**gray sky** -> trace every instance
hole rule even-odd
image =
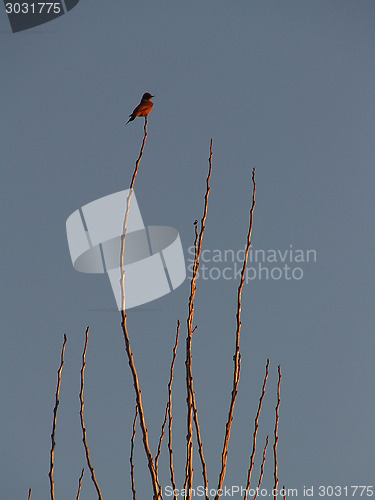
[[[241,249],[245,244],[251,195],[251,168],[256,167],[257,192],[253,238],[254,250],[316,250],[316,262],[287,262],[303,271],[302,279],[253,279],[244,287],[241,347],[242,370],[225,485],[244,485],[252,441],[253,424],[267,357],[271,363],[253,479],[257,483],[262,448],[266,434],[272,435],[276,400],[277,365],[281,364],[282,378],[279,435],[279,482],[303,494],[303,487],[329,486],[373,485],[374,478],[374,420],[373,249],[373,208],[375,104],[375,5],[373,1],[195,2],[105,2],[81,0],[68,14],[39,27],[13,34],[3,7],[0,11],[2,130],[0,141],[2,218],[1,320],[1,496],[7,499],[26,498],[29,486],[35,499],[49,498],[48,469],[56,376],[64,332],[68,337],[56,436],[55,472],[56,498],[75,498],[80,469],[85,465],[79,421],[79,374],[85,327],[91,327],[86,370],[85,414],[90,450],[104,499],[130,498],[129,445],[134,408],[134,395],[120,327],[120,318],[107,277],[78,273],[73,269],[66,240],[65,221],[70,214],[87,203],[128,187],[142,137],[142,119],[123,125],[144,91],[155,95],[146,148],[135,190],[145,224],[174,226],[179,231],[187,260],[194,235],[193,220],[201,218],[210,138],[215,144],[205,246],[209,279],[199,278],[193,344],[193,374],[211,488],[216,486],[232,381],[237,280],[223,278],[222,270],[237,263],[210,261],[214,250]],[[167,395],[166,387],[177,318],[182,324],[175,382],[175,449],[178,486],[182,488],[185,445],[184,343],[189,285],[188,280],[174,292],[129,312],[129,326],[141,383],[151,444],[155,453]],[[150,482],[137,430],[136,475],[138,499],[151,499]],[[86,472],[81,500],[95,499],[95,491]],[[273,487],[270,447],[263,487]],[[164,485],[168,484],[167,454],[164,450],[160,467]],[[199,463],[195,463],[196,486],[202,484]],[[269,270],[286,265],[280,262],[262,263]]]

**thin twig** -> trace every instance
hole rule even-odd
[[[135,410],[135,414],[134,418],[132,431],[131,446],[130,461],[131,483],[132,490],[133,500],[136,500],[135,480],[134,477],[134,447],[136,431],[136,425],[138,414],[138,407],[136,406]]]
[[[266,457],[266,452],[268,444],[269,438],[267,435],[263,452],[262,463],[261,462],[260,474],[257,487],[256,490],[256,492],[253,500],[256,500],[257,496],[261,486],[264,472],[264,468]]]
[[[144,129],[144,136],[143,140],[138,159],[137,159],[130,186],[130,189],[133,189],[137,173],[138,173],[140,161],[142,157],[145,144],[147,137],[147,116],[145,116]]]
[[[49,474],[50,486],[50,490],[51,500],[55,500],[54,484],[54,480],[53,476],[54,472],[54,452],[56,443],[55,442],[55,437],[57,418],[57,412],[59,404],[59,398],[61,383],[61,379],[62,371],[64,363],[64,357],[66,344],[67,340],[67,337],[64,333],[64,339],[62,347],[61,356],[61,361],[60,366],[58,370],[57,383],[55,398],[55,406],[53,412],[53,423],[51,437],[51,442],[52,444],[50,452],[50,469]],[[29,491],[29,496],[31,496],[31,488]]]
[[[28,500],[32,499],[31,498],[32,489],[30,487],[29,489],[28,496]]]
[[[158,471],[158,464],[161,452],[161,448],[163,439],[164,436],[166,423],[168,418],[169,402],[169,400],[166,405],[165,413],[164,415],[164,419],[161,428],[161,432],[159,440],[158,445],[157,453],[155,457],[155,469],[157,473]]]
[[[120,262],[121,276],[120,285],[121,283],[122,301],[122,310],[125,311],[125,271],[124,267],[125,249],[125,241],[127,230],[128,219],[130,210],[130,204],[133,192],[135,182],[139,169],[140,162],[142,157],[147,137],[147,117],[146,115],[144,125],[144,135],[141,147],[138,158],[136,161],[135,168],[133,173],[131,182],[129,188],[129,194],[127,198],[127,202],[123,226],[123,232],[121,238]]]
[[[210,189],[210,181],[212,169],[212,138],[210,144],[209,169],[206,181],[206,190],[203,215],[201,219],[200,231],[198,235],[197,225],[195,223],[195,239],[194,243],[195,251],[195,255],[193,267],[193,275],[191,281],[191,288],[189,300],[187,324],[186,353],[186,359],[185,364],[186,368],[187,402],[187,435],[185,477],[184,489],[187,490],[187,500],[191,500],[191,492],[193,484],[193,443],[192,439],[193,433],[192,423],[194,418],[199,447],[199,452],[201,460],[203,477],[206,489],[208,486],[206,467],[204,459],[202,442],[201,440],[193,385],[192,368],[192,357],[191,348],[193,331],[194,309],[194,302],[196,290],[196,283],[199,267],[199,262],[202,246],[203,235],[204,235],[208,209],[208,200]],[[207,494],[206,499],[208,500]]]
[[[276,419],[275,417],[274,439],[274,443],[273,447],[274,455],[274,499],[277,500],[278,477],[277,451],[278,437],[279,410],[280,402],[280,395],[281,375],[280,364],[278,367],[278,374],[277,397],[277,404],[275,410]]]
[[[244,500],[247,500],[248,496],[248,490],[250,486],[252,472],[253,468],[256,449],[256,444],[257,434],[259,426],[259,421],[260,413],[262,406],[263,399],[265,394],[265,389],[269,373],[269,359],[267,359],[266,367],[266,371],[263,383],[261,396],[260,396],[258,408],[257,413],[255,419],[254,431],[253,436],[253,444],[249,467],[248,471],[246,491],[245,490]]]
[[[242,291],[245,279],[245,275],[250,247],[253,222],[253,214],[255,206],[255,193],[256,189],[255,176],[255,168],[253,168],[252,175],[253,191],[248,233],[244,259],[241,275],[240,283],[238,287],[237,306],[236,320],[237,320],[236,336],[234,360],[233,381],[233,386],[231,395],[231,399],[226,428],[222,453],[222,458],[221,471],[219,477],[217,491],[221,490],[225,479],[228,450],[230,436],[233,419],[234,408],[238,391],[241,367],[240,343],[241,321],[241,311]],[[219,500],[219,494],[217,493],[215,500]]]
[[[285,486],[284,484],[283,489],[282,487],[284,494],[283,492],[283,496],[284,500],[286,500],[287,496],[286,498],[286,491]]]
[[[186,372],[186,379],[187,395],[186,399],[187,405],[187,424],[186,447],[186,455],[185,476],[184,491],[188,490],[190,494],[193,482],[193,444],[192,440],[193,436],[193,427],[192,429],[193,415],[192,388],[191,387],[192,383],[191,364],[192,366],[191,343],[192,336],[191,329],[192,319],[190,323],[189,320],[190,316],[193,315],[194,306],[193,297],[195,293],[194,273],[196,261],[199,266],[199,256],[197,248],[198,242],[198,232],[196,224],[195,226],[195,242],[194,240],[195,255],[193,275],[191,282],[191,293],[189,301],[189,310],[188,325],[186,341],[186,358],[185,362]],[[190,495],[187,499],[190,500]]]
[[[82,485],[82,482],[84,474],[84,468],[82,468],[81,474],[79,480],[78,488],[77,493],[76,500],[79,500],[80,496],[81,489]]]
[[[137,159],[130,186],[130,192],[128,196],[123,228],[123,232],[121,242],[120,267],[121,271],[121,286],[122,298],[121,325],[124,337],[125,347],[128,358],[128,362],[131,370],[136,397],[136,403],[139,411],[140,425],[142,431],[143,443],[148,462],[148,467],[150,472],[154,495],[154,500],[162,499],[162,493],[149,444],[148,438],[148,434],[143,406],[140,386],[137,372],[130,344],[130,338],[127,326],[127,320],[125,294],[125,272],[124,268],[125,242],[130,206],[130,202],[135,182],[136,176],[139,170],[139,165],[142,157],[147,135],[147,117],[146,115],[144,126],[144,136],[138,159]]]
[[[171,442],[172,434],[171,430],[172,424],[172,388],[174,367],[177,351],[178,342],[180,325],[180,321],[178,319],[177,326],[176,337],[175,344],[173,350],[172,360],[170,368],[170,375],[168,385],[168,400],[166,405],[165,414],[163,422],[161,429],[161,434],[159,440],[157,453],[155,459],[155,470],[158,471],[158,464],[161,452],[161,448],[165,430],[166,423],[169,416],[169,424],[170,430],[169,434],[170,444]],[[171,473],[173,470],[173,450],[172,453],[172,457],[170,454],[170,459]]]
[[[179,319],[177,323],[176,338],[175,345],[173,351],[173,357],[171,367],[170,379],[168,387],[168,399],[169,397],[168,406],[168,432],[169,430],[168,439],[169,461],[171,482],[174,492],[174,500],[177,500],[175,476],[173,460],[172,434],[172,424],[173,420],[172,409],[172,391],[173,373],[175,360],[176,356],[179,337],[180,322]]]
[[[195,392],[192,388],[192,392],[193,414],[195,427],[196,431],[198,446],[198,450],[201,462],[202,469],[203,483],[204,481],[205,500],[209,500],[208,493],[208,483],[207,470],[203,452],[203,445],[201,437],[200,429],[199,425],[198,414],[195,395]],[[193,379],[191,379],[191,383],[193,384]]]
[[[99,500],[103,498],[96,478],[94,469],[90,458],[89,449],[87,442],[87,437],[85,425],[83,412],[84,408],[84,401],[83,397],[84,389],[84,373],[86,365],[86,354],[87,350],[88,340],[89,327],[87,327],[85,334],[85,342],[82,357],[81,380],[81,384],[79,396],[80,402],[80,419],[83,437],[82,439],[84,446],[86,456],[87,464],[90,470],[91,474],[91,478],[93,482],[97,492]]]

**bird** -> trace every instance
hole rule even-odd
[[[133,111],[129,116],[129,121],[125,124],[127,124],[132,121],[138,116],[145,117],[151,112],[153,106],[153,102],[151,100],[154,96],[147,92],[145,93],[144,93],[139,104]]]

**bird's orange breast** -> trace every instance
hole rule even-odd
[[[143,117],[148,115],[151,111],[153,106],[153,104],[151,101],[146,103],[140,104],[137,108],[137,110],[136,115],[139,116]]]

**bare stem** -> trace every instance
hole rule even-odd
[[[170,369],[170,375],[168,385],[168,400],[166,406],[164,420],[161,429],[161,434],[159,440],[157,453],[155,459],[155,468],[158,472],[158,463],[160,456],[162,443],[165,431],[166,423],[169,418],[169,440],[170,464],[172,484],[174,483],[173,456],[173,451],[171,447],[172,441],[172,420],[173,422],[172,413],[172,388],[174,367],[177,351],[178,342],[179,336],[180,322],[178,319],[177,326],[176,337],[172,358]],[[175,484],[173,488],[175,490]]]
[[[172,435],[172,424],[173,420],[172,411],[172,391],[173,373],[177,350],[179,336],[180,322],[179,319],[177,323],[176,338],[175,345],[173,351],[173,357],[171,365],[170,379],[168,387],[168,399],[169,397],[168,406],[168,432],[169,430],[168,440],[169,460],[171,481],[174,491],[176,490],[175,474],[174,469],[173,458]],[[177,495],[174,493],[174,500],[177,500]]]
[[[192,397],[194,422],[196,431],[198,446],[198,450],[201,462],[203,479],[205,491],[205,500],[209,500],[208,494],[206,493],[208,490],[208,483],[207,470],[203,450],[203,445],[201,437],[200,429],[199,425],[198,414],[195,396],[195,392],[196,391],[192,390]]]
[[[269,438],[267,435],[263,453],[262,461],[261,465],[260,474],[256,491],[256,493],[253,500],[256,500],[258,493],[259,490],[262,483],[264,471],[264,467],[266,458],[266,452],[268,444]]]
[[[277,397],[277,404],[275,410],[276,419],[275,417],[274,440],[274,446],[273,444],[274,458],[274,499],[277,500],[277,493],[276,493],[278,486],[278,470],[277,455],[278,433],[279,415],[280,399],[280,395],[281,375],[280,364],[278,367],[278,374]]]
[[[135,168],[133,173],[131,182],[129,188],[129,194],[127,198],[127,202],[123,226],[123,233],[121,239],[120,263],[121,275],[121,282],[120,280],[122,295],[122,310],[125,311],[125,272],[124,267],[125,245],[125,241],[127,230],[128,219],[130,210],[130,204],[134,186],[137,174],[138,174],[140,162],[142,157],[147,137],[147,117],[146,115],[144,125],[144,135],[139,155],[136,161]]]
[[[132,375],[136,398],[136,403],[138,408],[140,423],[143,439],[143,443],[148,462],[148,467],[150,472],[154,495],[154,500],[162,498],[161,490],[158,478],[148,440],[148,434],[143,406],[140,386],[137,372],[130,344],[130,338],[127,326],[127,320],[125,296],[125,273],[124,266],[125,244],[131,197],[132,195],[136,177],[139,170],[139,165],[142,157],[147,135],[147,117],[146,115],[144,126],[144,136],[138,159],[137,159],[130,186],[130,192],[127,200],[127,204],[124,221],[121,245],[120,263],[121,275],[122,308],[121,315],[122,318],[121,325],[124,337],[125,347]]]
[[[193,420],[192,371],[192,361],[191,348],[192,332],[191,334],[192,326],[192,318],[190,323],[189,319],[193,317],[194,305],[193,299],[195,294],[195,290],[194,273],[191,283],[191,293],[189,303],[189,310],[188,325],[186,341],[186,358],[185,362],[186,372],[186,378],[187,396],[186,400],[187,404],[187,424],[186,447],[186,455],[185,476],[184,491],[188,490],[190,492],[193,482],[193,429],[192,424]],[[195,251],[194,269],[196,261],[199,264],[199,255],[197,251],[198,239],[198,231],[195,223],[195,239],[194,243]],[[190,500],[191,496],[187,496],[188,500]]]
[[[57,412],[59,404],[59,398],[61,383],[61,379],[62,371],[64,363],[64,357],[67,338],[64,333],[64,339],[62,347],[61,356],[61,361],[60,366],[58,370],[57,383],[55,398],[55,404],[53,412],[53,423],[51,437],[50,465],[49,477],[50,483],[50,490],[51,500],[55,500],[54,484],[54,480],[53,476],[54,472],[54,461],[55,441],[55,437],[57,418]],[[31,496],[31,488],[29,491],[29,499]]]
[[[91,474],[91,478],[93,482],[97,492],[99,500],[103,498],[96,478],[94,469],[90,458],[89,449],[87,441],[87,435],[84,420],[84,416],[83,412],[84,408],[84,401],[83,397],[84,389],[84,375],[86,364],[86,356],[88,341],[89,327],[87,327],[85,334],[85,342],[82,357],[81,380],[81,384],[79,396],[80,402],[80,419],[83,437],[82,439],[84,446],[86,456],[87,464],[90,470]]]
[[[269,359],[267,359],[266,367],[266,371],[263,383],[261,396],[260,396],[258,408],[257,413],[255,419],[254,431],[253,436],[253,444],[249,467],[248,472],[246,489],[245,493],[244,500],[247,500],[248,496],[248,490],[250,486],[252,472],[253,468],[256,449],[256,444],[257,434],[259,426],[259,421],[260,413],[262,406],[263,399],[265,394],[265,389],[269,373]]]
[[[29,488],[28,496],[28,500],[31,500],[31,496],[32,490],[33,489]]]
[[[186,359],[185,364],[186,368],[187,404],[187,435],[185,477],[184,489],[187,490],[187,500],[191,500],[191,491],[193,484],[193,430],[192,423],[194,414],[194,418],[198,439],[199,449],[202,465],[202,470],[205,482],[207,484],[206,468],[203,453],[203,448],[200,436],[195,398],[192,373],[192,353],[191,351],[192,337],[194,330],[193,326],[194,312],[194,302],[196,290],[196,283],[199,267],[199,262],[208,209],[208,200],[210,189],[210,181],[212,169],[212,138],[210,144],[209,169],[206,181],[206,190],[203,215],[201,219],[201,224],[199,234],[195,223],[195,240],[194,244],[195,250],[195,255],[193,267],[193,275],[191,281],[191,288],[189,300],[187,324],[186,353]]]
[[[84,468],[82,468],[81,474],[79,480],[78,488],[77,493],[76,500],[79,500],[80,496],[81,489],[82,485],[82,482],[84,474]]]
[[[158,471],[158,464],[161,452],[161,448],[164,435],[165,432],[166,422],[167,424],[169,405],[169,400],[166,405],[166,406],[163,423],[162,424],[160,437],[159,439],[157,453],[155,457],[155,469],[157,473]]]
[[[235,337],[235,352],[233,357],[234,361],[233,380],[233,386],[231,396],[230,406],[226,426],[222,455],[222,461],[217,490],[221,490],[225,479],[228,450],[230,436],[233,419],[234,408],[238,391],[241,365],[240,344],[241,320],[241,311],[242,291],[245,279],[245,275],[249,252],[251,244],[251,238],[253,223],[253,214],[255,206],[255,193],[256,189],[255,176],[255,168],[253,168],[252,175],[253,191],[248,233],[244,259],[238,291],[237,302],[237,311],[236,315],[237,325]],[[215,500],[219,500],[219,494],[217,494]]]
[[[131,477],[131,484],[132,490],[133,500],[136,500],[135,480],[134,477],[134,447],[136,431],[136,425],[138,414],[138,407],[136,406],[135,410],[135,414],[133,423],[131,443],[130,465]]]
[[[284,500],[286,500],[286,493],[285,484],[283,487],[284,494],[283,495]]]
[[[133,189],[137,173],[138,173],[139,167],[140,162],[143,155],[144,148],[147,137],[147,116],[145,116],[144,129],[144,135],[138,159],[137,159],[130,186],[130,189]]]

